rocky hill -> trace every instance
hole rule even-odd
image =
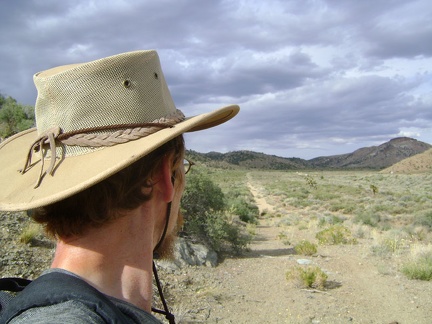
[[[354,168],[377,169],[385,168],[412,156],[424,152],[432,147],[432,145],[410,138],[404,137],[399,137],[391,140],[383,144],[376,146],[361,148],[351,153],[341,155],[316,158],[308,161],[310,164],[319,168],[325,167],[334,168]]]
[[[191,159],[209,166],[217,167],[232,168],[238,167],[274,170],[330,169],[371,169],[380,170],[391,166],[405,159],[426,151],[432,149],[432,145],[411,138],[403,137],[399,137],[377,146],[361,148],[351,153],[339,155],[319,157],[310,160],[306,160],[298,158],[286,158],[249,151],[237,151],[226,153],[211,152],[207,153],[200,153],[193,151],[188,151],[187,154]]]
[[[256,169],[281,170],[290,170],[305,169],[309,168],[308,161],[298,158],[285,158],[272,155],[268,155],[251,151],[241,150],[243,151],[237,151],[225,153],[212,152],[206,153],[200,153],[193,151],[188,151],[186,155],[194,161],[202,163],[209,166],[229,168],[240,167]]]

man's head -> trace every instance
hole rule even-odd
[[[232,105],[207,113],[191,117],[187,117],[175,107],[163,74],[157,53],[151,50],[125,53],[86,63],[57,67],[35,74],[34,79],[38,92],[35,109],[36,119],[36,128],[17,134],[0,145],[0,183],[9,185],[0,188],[0,210],[36,210],[35,218],[44,223],[49,222],[48,229],[51,234],[65,236],[81,233],[87,228],[96,226],[119,216],[123,210],[131,209],[151,196],[140,193],[140,188],[152,186],[152,177],[159,164],[169,155],[173,156],[172,163],[181,165],[184,155],[183,133],[201,130],[221,124],[235,116],[239,110],[238,106]],[[181,174],[177,172],[173,180],[177,186],[185,184],[175,180]],[[172,164],[173,171],[178,166]]]
[[[64,239],[73,236],[80,236],[88,229],[100,227],[120,217],[126,212],[134,209],[151,198],[153,193],[153,186],[158,177],[158,173],[161,168],[164,159],[168,156],[172,162],[173,180],[178,186],[185,182],[179,170],[182,166],[185,148],[183,136],[179,135],[131,165],[123,169],[106,179],[87,189],[58,202],[34,209],[31,217],[43,225],[50,236]]]

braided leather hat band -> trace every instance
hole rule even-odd
[[[53,175],[57,153],[58,143],[62,144],[61,147],[68,146],[77,146],[94,148],[101,147],[107,147],[128,142],[142,138],[154,133],[163,128],[169,128],[185,119],[184,114],[178,109],[168,116],[161,118],[150,123],[130,124],[122,124],[96,127],[64,133],[57,127],[50,129],[38,137],[34,143],[30,147],[25,163],[24,168],[20,171],[23,175],[31,165],[32,157],[35,152],[40,152],[41,168],[39,175],[34,188],[39,186],[44,174],[44,165],[45,157],[50,157],[50,164],[45,173]],[[115,131],[107,133],[103,131]],[[104,133],[97,133],[102,131]],[[59,155],[64,156],[64,154]]]

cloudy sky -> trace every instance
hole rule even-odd
[[[33,105],[36,97],[32,74],[57,65],[88,61],[119,53],[141,49],[157,49],[166,78],[177,106],[188,116],[233,103],[241,105],[241,112],[235,119],[220,127],[187,136],[188,148],[201,152],[218,151],[250,150],[287,157],[311,158],[351,152],[361,147],[378,145],[398,136],[408,136],[432,144],[432,2],[428,0],[304,0],[300,1],[288,0],[141,0],[68,1],[48,0],[16,0],[0,2],[0,94],[13,97],[21,103]]]

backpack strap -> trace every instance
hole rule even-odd
[[[0,315],[2,314],[2,310],[6,309],[10,303],[15,297],[14,293],[22,291],[31,281],[31,280],[20,278],[14,278],[0,278]]]
[[[107,323],[127,323],[128,319],[106,296],[80,278],[60,272],[51,272],[41,276],[32,282],[20,293],[13,299],[1,315],[0,323],[8,323],[11,319],[32,308],[47,306],[73,300],[81,302],[86,305],[93,311],[99,315]]]
[[[0,290],[2,291],[7,290],[5,291],[15,292],[19,292],[23,290],[26,286],[32,282],[31,280],[22,278],[15,278],[12,277],[8,278],[0,278]]]

